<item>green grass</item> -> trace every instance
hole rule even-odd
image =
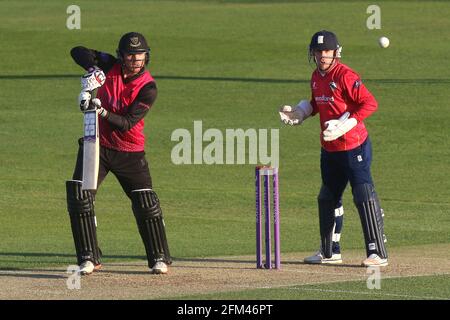
[[[360,281],[338,282],[327,284],[313,285],[291,286],[280,288],[269,288],[231,292],[178,297],[175,299],[186,300],[236,300],[240,299],[259,300],[364,300],[448,300],[450,296],[450,289],[448,285],[450,279],[448,275],[445,276],[409,277],[386,279],[382,280],[379,289],[375,288],[369,289],[367,285],[366,281]]]
[[[283,127],[275,111],[280,104],[292,104],[309,95],[308,83],[312,69],[307,60],[306,49],[313,32],[325,28],[335,30],[343,46],[343,61],[359,72],[379,102],[379,111],[366,121],[374,147],[373,175],[386,217],[386,230],[390,247],[420,244],[448,243],[450,239],[449,194],[450,186],[448,152],[450,148],[445,110],[450,80],[450,70],[445,64],[450,33],[442,31],[450,29],[450,3],[439,1],[378,1],[382,11],[382,30],[369,30],[365,27],[367,1],[113,1],[78,1],[81,11],[81,30],[68,30],[65,26],[69,1],[0,1],[1,33],[0,64],[2,88],[0,92],[0,195],[0,269],[31,268],[74,263],[73,247],[65,201],[65,180],[71,177],[77,149],[76,139],[81,135],[82,117],[76,105],[81,70],[69,57],[70,48],[79,44],[114,53],[121,34],[133,30],[146,34],[152,49],[150,70],[156,79],[159,90],[157,102],[146,120],[147,153],[155,188],[162,202],[172,254],[176,257],[252,254],[254,249],[254,213],[253,165],[175,166],[169,157],[175,143],[170,140],[171,133],[179,127],[193,131],[193,120],[203,120],[203,128],[280,129],[280,180],[283,252],[315,250],[318,244],[316,196],[320,187],[318,119],[307,120],[301,127]],[[109,176],[98,193],[96,210],[99,222],[99,238],[106,261],[143,259],[143,251],[128,201],[113,176]],[[348,189],[343,199],[346,211],[342,244],[344,248],[363,248],[360,223]],[[382,34],[390,37],[391,46],[384,50],[378,47],[377,40]],[[407,280],[398,280],[398,287],[417,289]],[[321,293],[308,292],[307,295],[320,297]]]

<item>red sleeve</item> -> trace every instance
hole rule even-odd
[[[378,104],[374,97],[365,86],[362,82],[359,76],[355,72],[347,71],[342,78],[345,92],[351,102],[349,105],[353,107],[350,111],[352,116],[359,122],[363,121],[364,119],[368,117],[377,110]]]
[[[313,116],[318,113],[318,110],[317,105],[314,98],[312,97],[310,101],[310,103],[312,107],[312,111],[311,116]]]

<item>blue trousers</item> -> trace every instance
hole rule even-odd
[[[321,157],[321,167],[322,181],[323,185],[318,198],[319,204],[319,219],[321,231],[322,249],[326,257],[331,257],[331,252],[336,253],[340,250],[336,245],[331,242],[333,226],[337,226],[338,223],[335,218],[333,209],[338,205],[341,198],[346,187],[349,181],[352,188],[353,199],[358,211],[360,217],[364,235],[367,256],[374,253],[383,258],[387,258],[387,253],[385,245],[384,224],[381,210],[378,198],[375,192],[370,169],[372,158],[372,151],[370,139],[368,137],[361,145],[351,150],[339,152],[328,152],[322,148]]]
[[[353,189],[355,185],[362,184],[369,184],[373,185],[373,181],[370,169],[372,158],[372,147],[369,137],[361,145],[349,151],[329,152],[322,148],[321,153],[321,159],[320,163],[321,167],[322,183],[327,186],[334,196],[336,203],[340,200],[349,181],[352,188]]]

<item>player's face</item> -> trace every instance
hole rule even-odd
[[[322,50],[324,51],[315,50],[314,53],[315,59],[318,67],[321,71],[325,71],[332,65],[334,58],[334,50]]]
[[[129,72],[133,74],[137,74],[145,64],[146,53],[144,52],[145,53],[129,54],[125,54],[124,57],[124,62],[126,67],[129,71]]]

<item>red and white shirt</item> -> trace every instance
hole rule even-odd
[[[101,100],[103,108],[115,114],[124,116],[127,112],[127,109],[136,98],[142,87],[154,80],[149,72],[145,71],[137,78],[127,82],[123,80],[120,63],[116,63],[106,75],[106,79],[104,85],[98,89],[97,97]],[[104,118],[99,117],[99,123],[100,145],[104,147],[120,151],[129,152],[139,152],[144,151],[145,141],[145,136],[143,131],[144,127],[144,119],[139,120],[130,130],[124,132],[116,129]],[[150,108],[144,105],[143,107]]]
[[[359,146],[366,140],[368,133],[363,122],[363,120],[369,116],[376,110],[378,105],[375,99],[361,81],[359,75],[347,66],[339,62],[327,73],[323,75],[316,69],[312,74],[311,83],[312,98],[310,102],[313,108],[312,115],[319,114],[321,127],[321,133],[320,137],[322,146],[325,150],[331,152],[351,150]],[[346,111],[350,112],[350,117],[357,119],[357,125],[344,135],[333,141],[323,141],[323,132],[326,128],[324,123],[329,120],[337,119]]]

